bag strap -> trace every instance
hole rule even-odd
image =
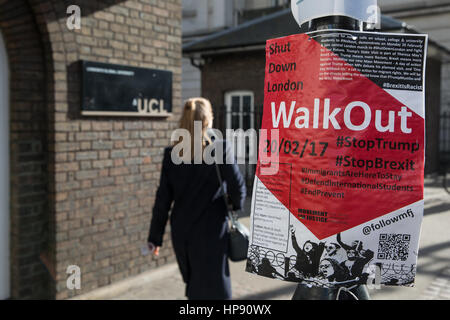
[[[225,203],[227,210],[228,217],[229,217],[231,222],[232,228],[234,228],[237,221],[235,214],[229,207],[229,200],[227,192],[223,192],[223,199]],[[216,162],[215,165],[217,176],[220,184],[220,188],[222,191],[223,187],[223,182],[218,164]]]

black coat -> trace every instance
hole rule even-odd
[[[242,209],[246,194],[246,189],[244,180],[236,164],[223,164],[219,165],[223,181],[226,186],[221,190],[217,176],[215,165],[199,164],[174,164],[171,160],[171,148],[165,148],[160,181],[155,201],[148,240],[158,246],[162,245],[164,231],[169,217],[169,212],[173,203],[170,216],[172,241],[179,268],[186,286],[186,296],[190,299],[231,299],[231,285],[228,262],[228,235],[227,212],[223,197],[223,190],[227,190],[234,209]],[[232,154],[228,150],[223,158],[233,158]]]

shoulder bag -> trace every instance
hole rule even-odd
[[[238,221],[236,213],[230,208],[228,199],[228,195],[225,191],[223,197],[225,202],[229,219],[230,219],[229,236],[229,259],[234,262],[242,261],[246,259],[248,250],[249,240],[249,232],[248,228]],[[223,182],[218,164],[215,164],[221,190],[223,187]]]

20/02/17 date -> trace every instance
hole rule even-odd
[[[323,142],[309,141],[307,138],[304,143],[294,140],[291,141],[283,138],[282,137],[279,144],[277,140],[271,140],[267,139],[265,145],[264,152],[272,154],[276,153],[278,156],[282,152],[285,154],[291,154],[300,158],[302,158],[306,155],[313,156],[323,157],[328,147],[328,142]]]

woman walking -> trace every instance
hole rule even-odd
[[[207,133],[208,129],[212,127],[213,116],[210,102],[203,98],[193,98],[186,101],[180,123],[180,128],[189,131],[192,140],[190,153],[193,158],[187,163],[175,164],[172,157],[179,157],[178,152],[172,152],[174,147],[168,147],[164,151],[160,183],[156,196],[148,239],[149,249],[157,256],[162,243],[165,228],[170,215],[171,236],[177,262],[184,281],[186,285],[186,296],[190,299],[231,299],[231,284],[228,261],[228,228],[227,209],[223,199],[223,192],[227,192],[234,210],[242,208],[246,195],[246,189],[243,178],[236,163],[230,160],[233,156],[229,148],[224,141],[212,142]],[[190,164],[194,158],[194,121],[201,121],[202,135],[201,152],[212,143],[224,143],[224,161],[218,166],[225,186],[220,186],[216,171],[215,164],[208,165],[204,161],[200,164]]]

